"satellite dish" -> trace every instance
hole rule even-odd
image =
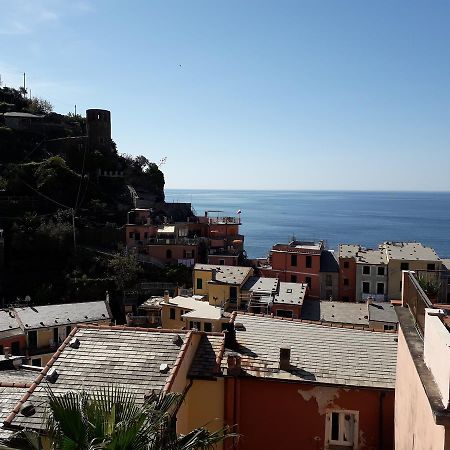
[[[28,294],[26,297],[25,295],[24,301],[28,303],[31,302],[31,298]]]

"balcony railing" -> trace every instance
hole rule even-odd
[[[404,272],[404,282],[402,298],[403,304],[408,306],[414,320],[417,329],[423,338],[424,335],[425,325],[425,308],[433,308],[433,306],[427,295],[423,290],[418,281],[414,272]]]

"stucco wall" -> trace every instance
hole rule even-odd
[[[398,341],[397,366],[395,408],[395,450],[402,450],[421,449],[440,450],[447,449],[450,447],[445,447],[445,427],[435,424],[431,408],[407,345],[402,329],[399,326]]]
[[[320,450],[327,448],[325,432],[327,412],[337,410],[359,411],[358,449],[380,449],[389,450],[393,448],[393,430],[394,394],[392,390],[383,392],[376,390],[319,386],[305,383],[291,383],[260,379],[241,378],[237,381],[235,390],[233,385],[236,380],[226,379],[226,419],[229,424],[238,423],[238,431],[241,435],[238,450],[277,449],[289,450],[308,449]],[[233,395],[237,398],[238,404],[233,408]]]
[[[355,284],[356,300],[359,301],[363,300],[363,282],[370,282],[370,287],[369,294],[378,300],[384,300],[384,296],[387,295],[388,290],[387,271],[388,273],[387,266],[383,265],[367,264],[356,264],[356,280]],[[384,291],[383,295],[377,294],[377,283],[384,283]],[[370,266],[370,274],[363,274],[363,266]],[[384,275],[378,275],[378,267],[384,267]]]

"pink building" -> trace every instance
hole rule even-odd
[[[425,449],[440,450],[450,450],[450,317],[442,310],[433,308],[431,302],[421,288],[413,272],[403,271],[402,307],[397,307],[399,323],[395,405],[395,450]]]

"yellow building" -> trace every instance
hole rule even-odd
[[[386,258],[388,270],[388,299],[393,300],[397,300],[401,299],[402,283],[402,271],[406,270],[419,271],[434,271],[443,269],[441,260],[433,248],[427,247],[420,243],[414,242],[385,242],[380,247]]]
[[[207,301],[204,301],[191,297],[178,296],[173,298],[166,298],[160,303],[161,309],[161,320],[163,329],[195,329],[199,331],[212,332],[221,332],[223,328],[222,324],[227,323],[230,319],[230,314],[223,312],[222,308],[210,305]]]
[[[222,265],[218,266],[207,264],[197,264],[194,266],[193,279],[193,289],[195,295],[202,295],[206,296],[210,304],[216,306],[220,306],[226,309],[239,309],[242,290],[243,286],[253,273],[252,267],[228,266]]]
[[[105,301],[75,303],[18,308],[14,308],[14,312],[26,336],[26,355],[32,365],[42,367],[48,362],[57,349],[66,338],[74,327],[79,323],[104,324],[110,324],[112,320],[112,316],[109,304]]]

